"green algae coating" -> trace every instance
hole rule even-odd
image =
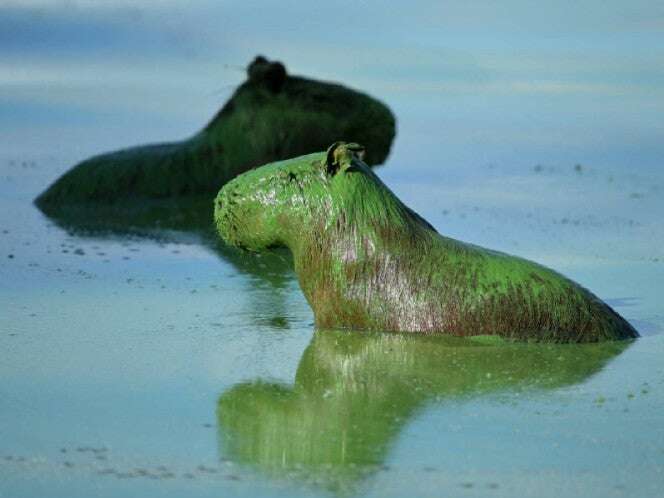
[[[259,55],[248,68],[248,78],[204,129],[185,141],[135,147],[92,157],[75,166],[61,177],[35,200],[41,208],[51,205],[94,201],[111,202],[127,198],[161,198],[217,192],[222,185],[239,174],[261,164],[323,149],[333,141],[346,139],[359,140],[372,146],[372,154],[366,157],[370,165],[384,163],[395,135],[395,118],[385,105],[367,95],[339,85],[287,75],[282,63],[268,61]]]
[[[285,246],[291,250],[300,285],[313,310],[316,327],[429,333],[438,332],[461,336],[497,335],[506,338],[561,342],[589,342],[637,337],[637,332],[624,319],[589,291],[552,270],[527,260],[462,242],[440,235],[431,225],[401,202],[361,160],[362,147],[355,144],[336,143],[325,153],[312,154],[264,166],[239,176],[221,189],[215,201],[215,220],[218,233],[229,244],[253,251],[260,251],[270,247]]]
[[[448,405],[479,397],[507,393],[529,394],[576,384],[596,373],[629,346],[629,342],[606,342],[599,344],[535,344],[515,343],[488,345],[462,338],[405,334],[355,333],[325,330],[316,332],[300,361],[292,386],[259,381],[240,383],[221,395],[216,409],[224,453],[239,462],[253,466],[269,474],[280,476],[292,474],[335,491],[350,492],[367,474],[380,470],[399,434],[422,408],[433,402]]]

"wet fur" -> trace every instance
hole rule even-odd
[[[359,158],[352,148],[338,143],[326,154],[311,155],[258,169],[234,179],[217,196],[216,220],[219,233],[229,243],[252,250],[281,245],[291,248],[300,285],[314,312],[316,327],[451,334],[457,336],[498,335],[507,338],[561,342],[590,342],[637,337],[638,333],[618,314],[589,291],[554,271],[532,262],[442,236],[426,221],[402,203]]]

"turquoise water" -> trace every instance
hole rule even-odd
[[[658,497],[664,488],[664,182],[662,130],[661,8],[647,4],[532,8],[516,3],[504,11],[482,4],[473,11],[458,4],[402,6],[389,16],[370,4],[357,5],[343,23],[328,5],[299,16],[298,29],[285,30],[297,7],[266,4],[258,18],[244,7],[198,3],[186,11],[168,3],[102,8],[84,2],[74,9],[60,9],[56,1],[0,8],[1,33],[0,166],[0,497],[232,496],[333,496]],[[536,260],[580,282],[616,308],[643,336],[630,344],[599,346],[495,345],[393,335],[317,331],[284,252],[252,258],[219,246],[208,236],[206,218],[183,224],[183,214],[200,204],[144,210],[47,218],[30,203],[34,197],[77,160],[115,147],[184,137],[204,124],[243,76],[227,64],[242,64],[267,47],[297,73],[347,82],[382,98],[397,114],[399,131],[390,159],[376,172],[406,202],[446,235]]]

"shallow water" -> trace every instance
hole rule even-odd
[[[664,488],[664,200],[663,144],[658,139],[662,87],[638,68],[651,67],[662,52],[647,29],[637,36],[598,29],[592,36],[578,31],[573,50],[564,39],[539,38],[543,26],[509,35],[499,21],[474,26],[485,38],[447,29],[444,71],[431,62],[440,47],[426,20],[414,44],[395,54],[391,41],[371,42],[353,23],[345,28],[352,46],[363,65],[354,66],[340,53],[328,51],[325,65],[314,55],[331,43],[312,16],[299,35],[290,35],[273,49],[302,73],[347,81],[383,98],[396,111],[400,130],[390,159],[377,173],[406,202],[446,235],[536,260],[580,282],[609,303],[643,334],[631,343],[581,346],[507,345],[394,335],[314,331],[312,313],[298,288],[285,253],[250,257],[224,248],[209,237],[206,217],[188,222],[189,203],[114,214],[71,213],[49,219],[31,204],[32,199],[73,163],[93,153],[152,140],[183,137],[205,122],[225,95],[204,93],[219,88],[219,81],[209,82],[212,57],[165,54],[167,48],[143,42],[149,30],[128,41],[137,51],[107,61],[116,71],[105,80],[96,74],[95,53],[72,53],[68,44],[7,49],[7,67],[17,65],[18,54],[27,57],[25,74],[4,83],[0,132],[6,139],[0,159],[0,497],[328,496],[657,497]],[[49,17],[31,23],[52,21],[56,35],[71,22],[106,22],[81,10]],[[227,57],[249,60],[261,40],[256,26],[250,43],[228,45]],[[502,80],[509,73],[516,78],[534,71],[541,87],[535,92]],[[147,57],[162,57],[163,81],[143,67]],[[383,52],[403,62],[415,53],[418,63],[398,72]],[[180,21],[190,28],[211,7],[205,4]],[[548,72],[582,88],[544,85]],[[146,8],[140,25],[147,27],[164,12]],[[123,26],[119,13],[104,33],[111,40]],[[441,89],[430,88],[432,70],[443,72]],[[641,43],[652,49],[651,59],[629,51]],[[375,21],[397,35],[399,23],[381,18]],[[311,46],[302,51],[298,40],[316,33]],[[563,65],[544,67],[548,56]],[[580,74],[571,70],[595,60]]]
[[[2,342],[1,489],[5,496],[231,496],[397,496],[449,494],[463,496],[657,496],[664,484],[664,393],[662,289],[664,262],[659,259],[661,199],[653,196],[635,199],[623,194],[659,186],[662,178],[614,174],[612,183],[601,172],[544,171],[501,172],[499,168],[466,171],[444,185],[408,181],[395,163],[379,171],[391,187],[445,233],[536,259],[584,283],[639,328],[644,337],[630,344],[603,346],[567,346],[467,344],[442,339],[314,331],[310,311],[292,275],[286,253],[252,258],[214,246],[201,228],[187,232],[166,228],[148,231],[140,219],[133,230],[96,231],[76,218],[56,220],[47,218],[29,203],[47,180],[66,167],[38,159],[2,163],[2,286],[0,292]]]

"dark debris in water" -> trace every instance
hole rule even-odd
[[[172,466],[163,464],[152,466],[144,466],[114,465],[110,460],[111,452],[105,446],[79,446],[77,447],[61,447],[56,450],[58,455],[66,458],[58,458],[50,462],[46,459],[41,458],[29,458],[11,454],[0,456],[0,462],[11,464],[51,465],[52,464],[71,471],[86,472],[102,477],[113,477],[124,480],[134,479],[169,480],[182,479],[191,480],[203,478],[212,479],[221,479],[237,481],[241,480],[241,476],[236,473],[228,473],[223,467],[233,464],[228,458],[221,458],[219,462],[208,464],[200,464],[188,469],[177,470]],[[100,466],[101,462],[105,462],[105,466]]]

